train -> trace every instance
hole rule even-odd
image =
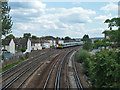
[[[56,48],[60,49],[69,47],[82,45],[83,44],[82,40],[81,42],[71,42],[58,44]]]

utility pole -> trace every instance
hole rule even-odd
[[[120,17],[120,0],[118,3],[118,17]]]
[[[2,61],[2,54],[1,56],[2,52],[2,4],[1,0],[0,1],[0,71],[1,73],[2,64],[1,59]],[[2,82],[0,85],[0,88],[2,88]],[[0,79],[1,80],[2,80],[2,76]]]

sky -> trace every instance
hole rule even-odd
[[[91,38],[96,37],[103,37],[105,36],[101,33],[105,30],[108,29],[107,24],[103,23],[106,19],[110,19],[114,17],[118,17],[118,3],[116,2],[63,2],[57,2],[57,0],[53,2],[36,0],[32,1],[25,1],[17,2],[17,0],[13,0],[15,1],[9,1],[9,5],[11,8],[10,14],[12,17],[13,25],[12,30],[12,34],[13,34],[17,37],[22,37],[24,33],[30,33],[39,37],[46,36],[62,37],[69,36],[73,38],[81,38],[86,34],[88,34]]]

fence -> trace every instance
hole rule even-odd
[[[12,64],[19,61],[21,57],[24,57],[25,59],[26,54],[23,54],[23,55],[11,57],[11,58],[3,60],[2,65],[2,67],[4,67],[10,64]],[[37,51],[33,51],[29,53],[28,54],[28,58],[30,58],[38,55],[43,52],[43,50],[39,50]]]

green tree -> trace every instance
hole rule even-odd
[[[106,32],[108,31],[102,32],[111,36],[111,38],[110,36],[111,41],[117,42],[117,43],[120,48],[120,18],[112,18],[111,20],[109,19],[106,20],[105,23],[108,23],[108,27],[112,28],[114,26],[118,27],[118,30],[114,31],[112,31]],[[112,30],[111,28],[110,30]]]
[[[38,37],[33,35],[32,34],[32,39],[38,39]]]
[[[87,50],[91,49],[91,40],[88,35],[85,34],[82,39],[83,42],[84,40],[83,49]]]
[[[2,25],[2,34],[5,38],[6,36],[6,35],[12,32],[11,29],[13,24],[12,19],[12,18],[9,14],[11,8],[10,7],[9,5],[8,7],[8,2],[2,2],[2,21],[1,19]],[[3,43],[4,47],[5,49],[5,39]]]
[[[16,37],[12,34],[11,34],[7,36],[6,35],[6,39],[10,39],[9,38],[11,39]]]
[[[96,55],[91,56],[88,61],[89,61],[89,73],[90,77],[89,77],[92,83],[93,87],[98,88],[120,88],[120,75],[119,77],[120,71],[119,72],[120,66],[120,61],[119,63],[120,58],[119,57],[120,53],[119,49],[117,52],[113,50],[104,50],[100,52],[95,54]]]
[[[31,38],[31,33],[24,33],[23,39],[24,38],[26,39]]]
[[[71,40],[71,39],[68,35],[67,37],[66,35],[65,40]]]
[[[108,23],[108,29],[109,27],[111,31],[112,29],[112,27],[115,26],[114,21],[114,19],[107,19],[107,21],[106,19],[104,23]]]

